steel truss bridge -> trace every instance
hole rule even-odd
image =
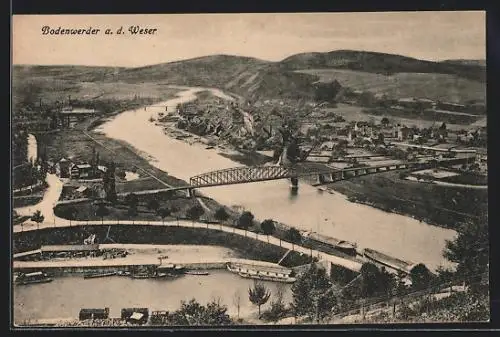
[[[422,169],[431,167],[437,164],[442,165],[453,165],[460,164],[466,161],[466,158],[455,159],[443,160],[432,162],[409,162],[394,164],[388,164],[373,166],[359,167],[340,169],[333,169],[313,171],[300,170],[296,168],[283,166],[264,166],[238,167],[204,173],[190,178],[190,186],[182,188],[189,189],[238,184],[283,179],[291,179],[294,186],[298,178],[303,177],[317,176],[317,185],[333,182],[364,175],[404,169]]]
[[[372,166],[357,167],[341,169],[331,169],[312,171],[292,167],[278,166],[263,166],[237,167],[209,172],[195,176],[190,178],[190,184],[185,186],[171,187],[153,190],[146,190],[134,192],[136,195],[154,194],[166,192],[181,191],[182,190],[187,191],[188,197],[192,197],[195,189],[201,188],[258,182],[283,179],[291,179],[293,187],[298,187],[298,178],[305,177],[316,177],[316,181],[312,186],[318,186],[361,176],[386,172],[390,171],[410,169],[415,170],[425,169],[440,166],[447,166],[461,164],[470,162],[470,158],[454,158],[445,160],[422,162],[410,162]],[[81,199],[59,201],[58,204],[63,204],[76,203],[88,200],[85,198]],[[129,193],[122,193],[123,197]]]

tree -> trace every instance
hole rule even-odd
[[[286,231],[285,238],[288,241],[294,244],[300,244],[302,240],[302,236],[300,232],[296,229],[295,228],[291,228]]]
[[[127,215],[131,217],[134,217],[138,215],[138,210],[137,205],[136,205],[132,204],[134,205],[130,205],[127,211]]]
[[[103,185],[105,193],[105,197],[107,201],[115,202],[117,197],[116,191],[115,180],[115,172],[116,168],[115,163],[111,162],[107,164],[107,169],[103,177]]]
[[[170,208],[171,214],[178,212],[179,212],[180,209],[178,207],[174,205],[173,204]]]
[[[224,207],[219,207],[214,214],[214,218],[219,221],[226,221],[229,217],[229,215]]]
[[[152,210],[153,211],[157,212],[160,206],[159,201],[155,198],[151,198],[153,199],[150,199],[147,205],[148,209]]]
[[[292,286],[292,294],[293,298],[292,307],[296,316],[304,315],[311,319],[316,319],[319,323],[319,320],[324,318],[330,314],[332,310],[337,304],[335,296],[329,292],[332,286],[329,278],[326,273],[326,269],[319,268],[313,263],[308,270],[300,275]]]
[[[194,299],[191,299],[189,302],[181,301],[181,308],[169,315],[168,320],[172,325],[196,326],[201,325],[228,325],[232,324],[232,321],[227,313],[227,307],[215,301],[211,301],[205,307],[199,303]]]
[[[275,230],[276,230],[275,226],[274,221],[270,219],[265,219],[261,224],[261,228],[265,235],[269,236],[270,235],[274,234]],[[269,238],[268,239],[269,241]]]
[[[109,214],[109,210],[108,209],[104,203],[99,203],[98,202],[97,207],[95,214],[101,218],[102,224],[103,222],[103,217]]]
[[[259,317],[260,319],[261,311],[261,306],[265,304],[269,299],[271,295],[271,293],[263,284],[256,281],[255,280],[253,288],[249,288],[248,292],[249,294],[249,299],[251,303],[258,306],[258,311]]]
[[[253,224],[254,216],[251,212],[247,211],[244,211],[240,216],[237,223],[239,228],[247,229]]]
[[[451,241],[447,241],[444,256],[451,262],[457,263],[456,272],[457,276],[465,276],[469,277],[476,274],[478,277],[488,271],[489,261],[489,243],[488,224],[486,216],[470,221],[460,226],[458,233],[455,239]],[[474,283],[476,278],[471,278],[468,282]]]
[[[369,297],[373,296],[377,294],[382,294],[386,295],[392,285],[394,281],[390,276],[385,270],[380,270],[375,264],[368,262],[363,264],[360,271],[361,275],[360,289],[360,293],[362,297]]]
[[[279,284],[276,293],[272,302],[271,303],[271,308],[266,312],[263,315],[266,319],[276,323],[278,321],[284,317],[285,317],[286,312],[286,308],[283,299],[284,290],[282,284]]]
[[[202,206],[200,205],[195,205],[188,209],[188,210],[186,214],[188,218],[192,220],[193,222],[197,220],[204,214],[204,210]]]
[[[410,277],[412,282],[412,288],[419,290],[427,288],[430,284],[433,278],[433,275],[425,265],[421,263],[419,263],[411,269],[410,273]]]
[[[391,295],[397,284],[397,281],[393,274],[389,273],[385,268],[386,267],[382,267],[380,271],[380,281],[379,290],[382,294]]]
[[[125,203],[130,207],[136,207],[138,204],[138,199],[137,195],[133,193],[130,193],[126,195],[125,199]]]
[[[35,211],[31,218],[31,220],[37,223],[37,229],[39,229],[39,224],[43,222],[44,221],[44,217],[40,211],[41,210],[36,210],[38,211]]]
[[[381,124],[385,127],[389,126],[390,124],[390,122],[388,118],[387,117],[383,117],[381,120]]]
[[[157,212],[160,217],[162,218],[162,222],[163,222],[165,218],[169,216],[171,214],[171,210],[165,207],[161,207],[163,208],[159,208]]]
[[[236,290],[233,297],[233,304],[236,306],[237,310],[237,317],[239,320],[240,316],[241,298],[241,294],[239,290]]]
[[[381,145],[385,144],[385,138],[383,133],[379,133],[378,135],[377,142],[379,144],[383,144]]]
[[[61,209],[62,217],[66,218],[67,219],[74,220],[77,214],[78,214],[78,210],[75,206],[71,205],[67,206],[69,207],[65,207]]]

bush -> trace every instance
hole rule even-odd
[[[237,226],[240,228],[247,229],[253,224],[254,216],[251,212],[247,211],[244,211],[240,216],[237,222]]]

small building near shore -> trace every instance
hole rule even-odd
[[[60,177],[61,178],[69,178],[70,176],[70,166],[72,165],[71,161],[65,158],[61,158],[55,165],[55,169],[56,175]]]
[[[88,309],[84,308],[80,310],[79,315],[79,320],[98,319],[105,319],[109,318],[109,308],[102,308],[92,309],[94,308]]]
[[[121,319],[128,321],[132,323],[140,324],[144,324],[148,321],[149,315],[149,309],[147,308],[123,308],[121,311]]]
[[[75,191],[79,197],[85,198],[83,197],[88,197],[92,194],[92,190],[86,186],[82,186],[84,185],[80,186],[75,190]]]
[[[75,164],[71,166],[70,173],[72,179],[80,179],[91,178],[92,176],[93,169],[91,165],[87,164]]]

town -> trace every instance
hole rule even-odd
[[[275,62],[225,55],[218,55],[143,67],[37,66],[16,65],[13,69],[12,134],[12,272],[14,325],[23,327],[222,326],[313,324],[478,322],[489,321],[488,163],[484,66],[419,60],[391,54],[340,50],[325,53],[297,54]],[[397,57],[400,70],[385,65]],[[428,90],[431,81],[440,81],[439,90]]]

